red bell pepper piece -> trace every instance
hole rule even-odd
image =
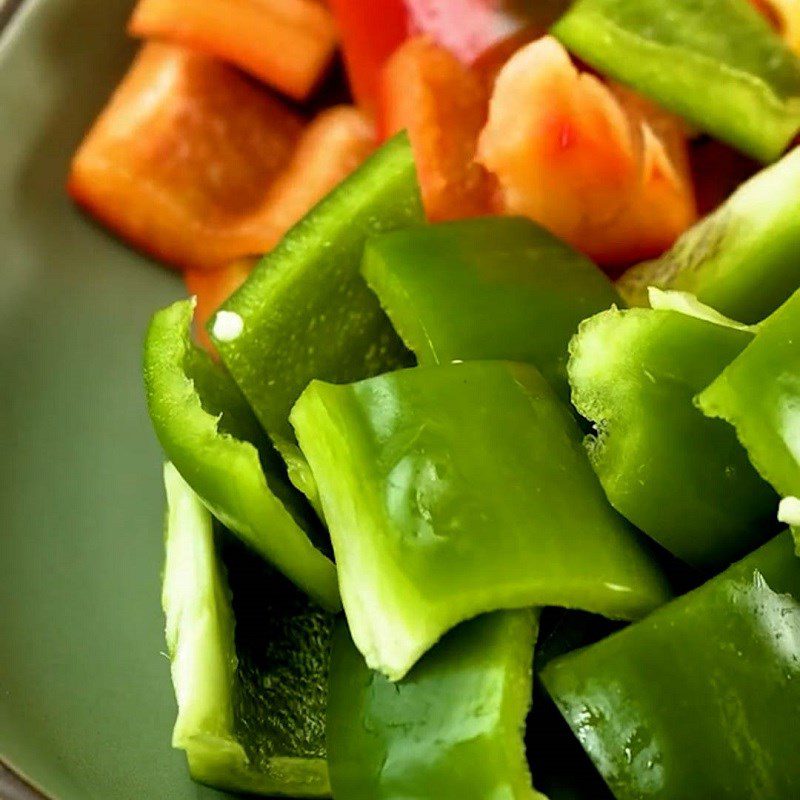
[[[407,41],[392,57],[384,69],[381,85],[379,129],[384,138],[406,128],[412,145],[425,209],[429,219],[436,221],[461,218],[489,213],[491,183],[485,170],[474,161],[478,136],[486,118],[489,94],[482,80],[463,65],[447,50],[421,36]]]
[[[319,82],[333,54],[337,40],[336,26],[331,13],[321,4],[312,0],[160,0],[139,0],[129,24],[129,32],[135,36],[166,40],[230,62],[293,98],[303,101]]]
[[[69,192],[78,203],[130,243],[172,265],[193,269],[214,269],[243,256],[267,252],[282,234],[269,219],[265,205],[274,178],[288,163],[301,130],[301,119],[267,92],[222,62],[181,48],[153,43],[145,45],[111,100],[85,138],[73,160],[68,183]]]

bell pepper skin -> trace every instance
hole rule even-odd
[[[256,268],[242,287],[222,306],[225,313],[238,315],[243,324],[239,336],[220,338],[214,317],[209,329],[220,356],[269,434],[275,439],[293,440],[288,415],[292,405],[311,379],[319,378],[343,383],[393,368],[408,359],[405,349],[358,272],[364,244],[368,235],[424,220],[411,150],[407,138],[401,135],[388,142],[308,214]]]
[[[501,797],[510,800],[532,800],[544,797],[533,791],[523,743],[524,721],[531,704],[533,652],[537,625],[536,615],[530,609],[488,614],[466,622],[449,633],[400,683],[390,683],[384,676],[369,669],[351,639],[344,621],[335,628],[331,658],[327,734],[331,784],[335,796],[354,800],[402,799],[407,800],[488,800]]]
[[[800,589],[800,562],[793,555],[787,532],[707,584],[657,610],[649,617],[594,645],[551,662],[540,674],[545,686],[619,800],[694,798],[784,800],[800,794],[800,767],[796,713],[800,700],[800,606],[795,597],[777,592]]]
[[[179,47],[150,43],[144,46],[107,106],[85,138],[73,160],[67,188],[74,200],[129,243],[167,264],[187,269],[215,269],[243,256],[260,255],[274,246],[280,235],[265,214],[265,204],[271,182],[288,163],[301,130],[301,122],[297,114],[233,68],[215,60]]]
[[[800,128],[800,61],[772,31],[767,21],[751,6],[740,0],[673,0],[668,6],[659,0],[578,0],[554,26],[553,33],[567,48],[597,70],[627,84],[691,122],[694,126],[766,163],[779,157]]]
[[[536,366],[564,400],[570,399],[566,371],[568,342],[582,320],[621,301],[609,279],[589,260],[528,219],[512,217],[489,217],[478,219],[416,227],[377,236],[368,241],[362,265],[363,274],[408,348],[414,352],[420,365],[446,364],[455,361],[500,359],[527,362]]]
[[[341,387],[314,380],[296,403],[290,418],[316,481],[337,560],[342,598],[353,639],[371,667],[397,681],[449,628],[480,613],[501,609],[550,605],[576,607],[618,618],[635,619],[663,602],[668,595],[663,577],[636,534],[609,508],[582,449],[577,424],[534,367],[497,361],[414,368]]]
[[[340,608],[335,567],[331,561],[313,545],[300,523],[304,522],[295,495],[285,479],[279,457],[269,444],[241,394],[222,368],[191,343],[190,330],[194,304],[190,300],[177,302],[154,315],[145,340],[144,379],[148,409],[157,436],[170,461],[214,514],[242,540],[326,608],[333,610]]]
[[[635,525],[676,556],[698,567],[727,564],[762,541],[773,518],[778,498],[752,468],[733,431],[720,421],[707,419],[693,404],[693,396],[707,386],[752,340],[752,332],[666,310],[634,309],[622,311],[611,309],[584,322],[570,345],[569,375],[573,402],[578,412],[595,424],[598,433],[588,440],[589,457],[612,505]]]
[[[229,62],[296,100],[304,100],[319,82],[333,55],[338,38],[333,17],[324,5],[313,0],[238,0],[234,3],[218,0],[139,0],[127,29],[132,36],[172,42]]]
[[[332,620],[327,614],[313,607],[293,587],[243,549],[215,542],[211,515],[171,463],[166,465],[164,474],[168,505],[162,602],[166,618],[166,634],[178,710],[172,741],[173,747],[185,750],[193,779],[225,790],[299,797],[330,797],[324,738],[329,639]]]
[[[759,327],[757,335],[748,346],[697,398],[698,407],[708,416],[721,418],[731,424],[757,470],[782,496],[800,496],[800,451],[797,440],[800,429],[800,292],[797,293]]]
[[[774,310],[790,296],[800,282],[800,261],[796,257],[800,244],[800,221],[796,212],[800,197],[800,148],[795,148],[779,162],[760,172],[743,185],[716,211],[686,232],[669,252],[657,260],[638,265],[624,274],[617,285],[630,305],[647,305],[646,291],[648,286],[688,291],[729,317],[748,323],[758,322]]]

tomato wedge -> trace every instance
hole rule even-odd
[[[78,203],[133,245],[167,263],[183,268],[214,269],[242,256],[264,253],[273,246],[281,234],[265,213],[265,204],[274,178],[288,164],[301,129],[301,119],[266,91],[224,63],[178,47],[152,43],[145,45],[109,103],[87,135],[72,162],[67,189]]]

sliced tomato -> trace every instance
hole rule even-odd
[[[552,37],[545,37],[518,50],[498,74],[491,101],[488,122],[480,137],[478,159],[497,177],[502,211],[527,215],[613,271],[634,261],[660,254],[696,217],[694,195],[686,164],[685,143],[674,130],[664,142],[654,130],[667,123],[648,121],[644,108],[624,107],[615,94],[594,75],[579,72],[562,46]],[[677,157],[679,143],[685,154]]]
[[[484,169],[474,161],[479,133],[486,119],[488,92],[482,80],[463,65],[447,50],[423,36],[409,40],[396,52],[385,67],[381,84],[379,128],[384,137],[406,128],[412,144],[426,213],[434,221],[460,218],[488,213],[490,209],[490,182]]]
[[[177,47],[153,43],[145,45],[111,100],[85,138],[73,160],[67,188],[75,200],[106,225],[135,246],[169,264],[190,269],[213,269],[239,257],[268,251],[281,235],[264,211],[273,180],[289,162],[302,128],[301,119],[264,89],[220,61]]]
[[[129,24],[129,31],[132,35],[169,41],[230,62],[296,100],[304,100],[319,82],[335,50],[337,39],[336,27],[331,13],[322,5],[314,0],[139,0]]]

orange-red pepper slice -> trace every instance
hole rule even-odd
[[[211,58],[177,47],[152,43],[144,46],[128,73],[74,157],[67,187],[75,200],[123,238],[162,261],[182,268],[213,269],[239,257],[268,251],[281,235],[264,210],[274,178],[288,163],[301,130],[301,119],[274,97],[233,68]]]
[[[129,24],[131,35],[170,41],[230,62],[289,96],[299,100],[305,99],[318,83],[332,57],[337,41],[336,27],[331,13],[321,4],[312,0],[139,0]]]

